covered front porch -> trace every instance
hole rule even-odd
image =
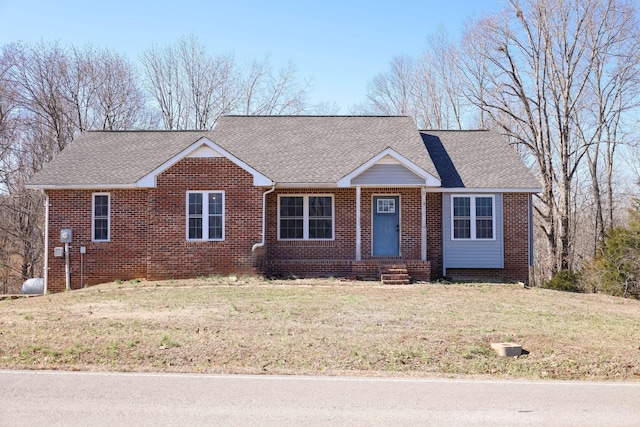
[[[414,281],[424,281],[438,276],[441,268],[442,196],[437,190],[441,183],[438,179],[391,149],[386,149],[336,183],[322,188],[304,188],[279,185],[268,196],[265,256],[263,266],[266,275],[285,277],[339,277],[365,279],[379,279],[388,267],[395,265]],[[314,228],[322,224],[321,234]]]

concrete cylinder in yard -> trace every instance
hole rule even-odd
[[[44,283],[42,278],[31,278],[23,282],[22,289],[22,294],[42,294],[44,291]]]

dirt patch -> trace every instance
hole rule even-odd
[[[424,376],[474,376],[508,378],[608,380],[640,380],[640,302],[598,295],[571,294],[541,289],[525,289],[516,285],[462,285],[418,284],[406,286],[383,286],[376,282],[345,282],[330,280],[269,281],[256,278],[215,278],[184,281],[110,283],[87,289],[29,299],[0,301],[0,368],[133,371]],[[517,342],[530,353],[516,358],[498,356],[491,348],[491,342]]]

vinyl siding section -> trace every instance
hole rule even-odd
[[[452,225],[451,212],[451,200],[452,194],[443,194],[443,238],[444,260],[444,268],[504,268],[504,262],[503,203],[502,194],[494,194],[495,198],[495,227],[496,240],[453,240],[451,229]],[[473,194],[477,196],[481,196],[481,194]]]
[[[376,164],[358,176],[352,181],[352,185],[362,185],[366,186],[381,185],[425,185],[425,180],[412,172],[402,165],[398,164]]]

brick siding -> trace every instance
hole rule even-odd
[[[253,179],[251,175],[226,158],[185,158],[157,177],[157,188],[148,190],[148,198],[147,202],[149,223],[147,246],[147,279],[152,280],[173,279],[206,276],[213,274],[258,274],[255,257],[251,250],[252,246],[261,240],[262,190],[253,186]],[[195,242],[186,240],[186,191],[219,191],[225,191],[225,241],[213,241]]]
[[[48,289],[53,292],[65,290],[65,259],[54,257],[54,248],[63,246],[59,241],[59,231],[64,228],[73,229],[73,241],[70,252],[71,282],[72,289],[119,279],[126,280],[141,278],[152,280],[206,276],[213,274],[254,274],[259,272],[257,254],[251,251],[252,245],[261,240],[262,190],[253,186],[252,176],[225,158],[185,158],[159,176],[157,188],[136,190],[100,190],[110,194],[110,242],[91,242],[92,198],[93,191],[61,190],[50,190],[49,247],[49,268]],[[186,242],[186,194],[188,190],[201,191],[221,190],[225,192],[225,240],[221,242]],[[86,255],[80,255],[80,246],[86,246]]]
[[[145,190],[104,190],[110,194],[111,217],[110,222],[110,242],[92,242],[92,191],[78,190],[48,191],[50,205],[48,258],[49,262],[48,290],[52,292],[64,291],[65,287],[65,257],[54,257],[54,248],[64,246],[60,241],[60,229],[72,228],[73,240],[70,245],[71,289],[78,289],[85,285],[92,285],[118,279],[126,280],[146,276],[146,266],[147,216],[146,203],[147,195]],[[80,246],[86,247],[86,254],[80,254]]]
[[[150,280],[190,278],[215,274],[253,274],[313,276],[317,277],[340,276],[376,277],[378,261],[390,261],[372,256],[372,203],[374,195],[399,195],[401,214],[401,257],[396,260],[406,264],[414,280],[427,280],[442,277],[442,193],[426,194],[427,262],[421,261],[421,190],[417,188],[397,188],[361,189],[362,261],[356,263],[356,189],[277,190],[267,196],[267,224],[264,248],[252,252],[252,246],[261,240],[262,224],[262,196],[264,189],[254,187],[252,176],[226,158],[185,158],[157,177],[157,188],[134,190],[100,190],[110,194],[110,242],[91,242],[91,228],[92,190],[49,190],[50,205],[49,274],[48,289],[53,292],[65,290],[64,258],[54,258],[54,247],[63,246],[59,241],[60,228],[73,228],[73,241],[71,251],[71,285],[72,289],[118,279],[146,278]],[[330,241],[279,241],[277,237],[278,194],[330,194],[334,196],[335,222],[335,239]],[[501,278],[524,281],[528,280],[528,194],[504,194],[505,269],[448,271],[448,275],[455,273],[489,279]],[[186,238],[186,191],[225,191],[225,241],[190,242]],[[80,246],[86,246],[86,255],[80,255]]]
[[[529,195],[521,193],[507,193],[503,195],[504,217],[504,269],[507,276],[513,280],[528,283],[529,279],[529,206]]]
[[[442,277],[442,261],[443,253],[442,248],[443,242],[443,238],[442,234],[443,230],[442,197],[442,193],[427,193],[426,198],[427,235],[427,258],[431,263],[431,279],[434,280]]]

